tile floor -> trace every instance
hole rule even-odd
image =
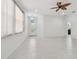
[[[13,53],[6,59],[77,59],[77,55],[76,57],[77,51],[76,52],[77,48],[76,50],[77,47],[76,42],[77,44],[76,40],[77,41],[76,39],[72,39],[62,38],[63,37],[59,38],[44,38],[40,39],[42,38],[36,38],[32,37],[28,39],[26,39]]]

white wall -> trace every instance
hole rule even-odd
[[[2,11],[1,9],[2,16],[1,23],[1,33],[2,37],[9,34],[13,33],[13,23],[14,17],[13,19],[14,13],[13,15],[14,11],[14,4],[12,0],[2,0],[2,9],[1,7]]]
[[[28,14],[26,11],[24,14],[24,20],[25,18],[24,23],[24,32],[26,35],[27,38],[28,36],[28,34],[29,30],[28,32],[29,25],[28,27],[29,23]]]
[[[44,18],[44,36],[47,37],[55,37],[66,36],[67,34],[67,22],[71,22],[72,26],[71,29],[72,27],[72,38],[75,38],[76,40],[77,36],[77,18],[76,20],[77,16],[76,18],[76,12],[75,14],[71,14],[66,16],[59,16],[45,15]]]
[[[47,37],[56,37],[65,36],[66,34],[66,23],[65,19],[63,20],[62,16],[55,16],[49,15],[45,15],[44,20],[44,36]]]
[[[44,16],[40,14],[38,14],[37,25],[37,36],[41,38],[42,37],[44,36]]]

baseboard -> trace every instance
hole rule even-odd
[[[22,32],[17,32],[19,33],[14,33],[2,36],[1,39],[3,39],[13,35],[19,34],[20,33],[24,33]]]

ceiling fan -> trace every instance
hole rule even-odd
[[[62,2],[57,2],[56,6],[57,4],[57,7],[50,8],[52,9],[56,9],[56,13],[57,12],[61,9],[62,10],[67,10],[67,8],[70,4],[71,6],[71,3],[68,3],[62,4]]]

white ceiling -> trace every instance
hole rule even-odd
[[[72,3],[72,5],[68,7],[68,10],[67,11],[63,11],[66,13],[69,13],[73,11],[76,11],[76,0],[22,0],[22,2],[26,9],[31,10],[29,9],[36,10],[37,9],[39,13],[47,15],[51,15],[55,14],[60,13],[62,12],[61,10],[58,12],[54,12],[56,11],[49,8],[54,7],[55,7],[57,2],[61,1],[65,3],[70,2],[68,3]]]

